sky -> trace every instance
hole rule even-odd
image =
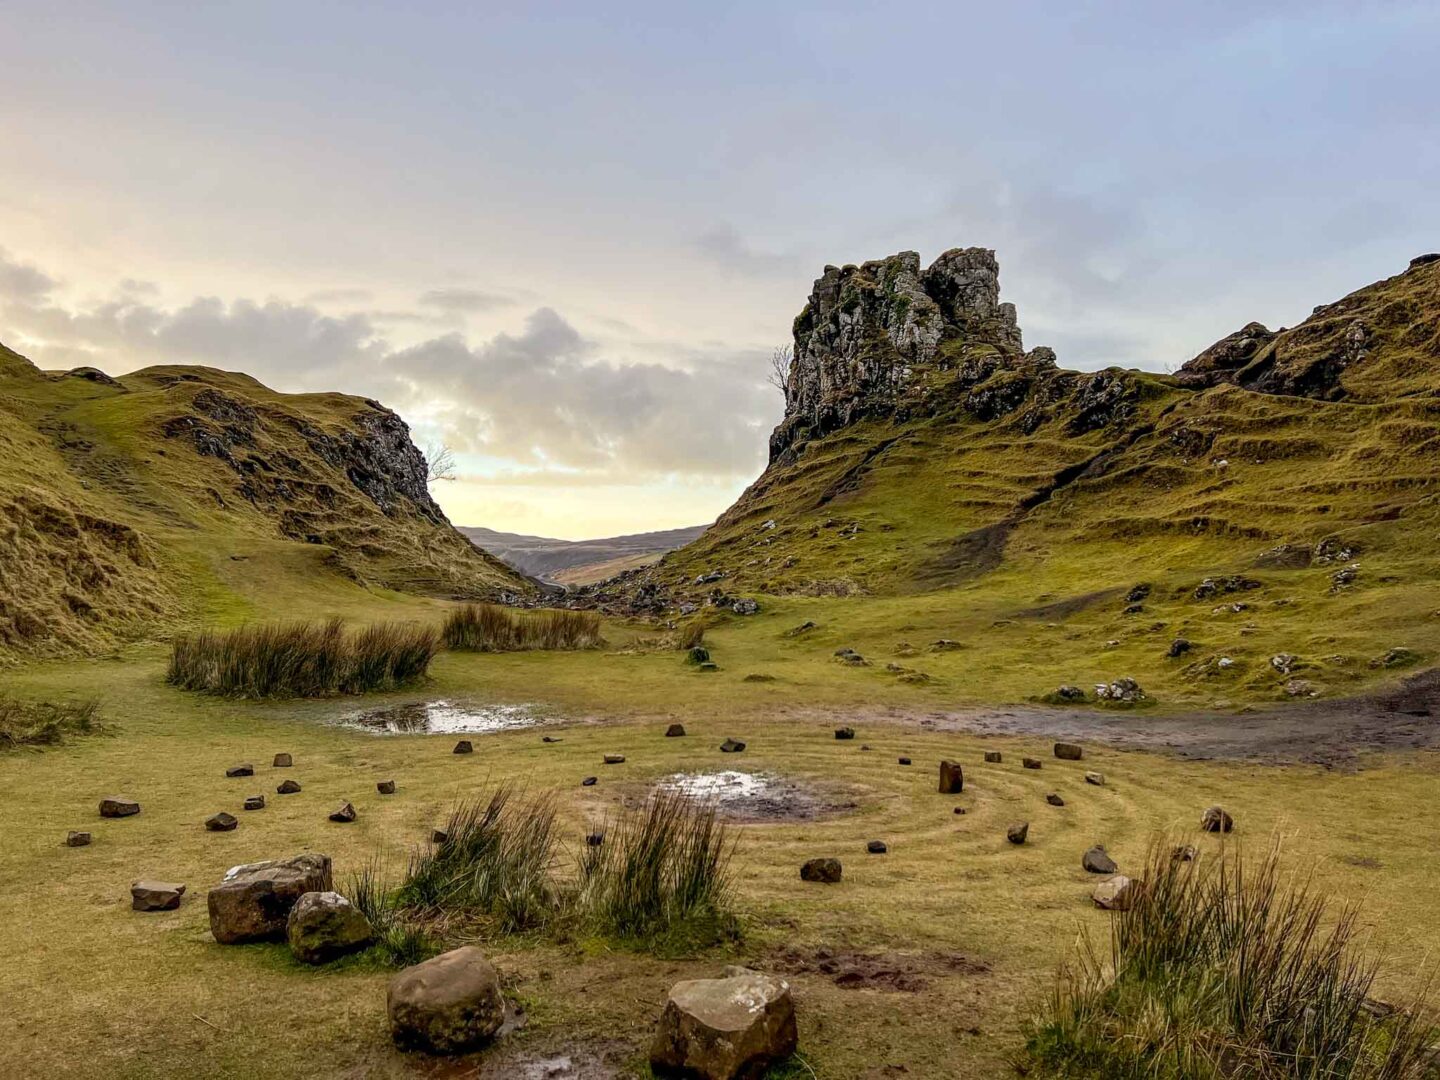
[[[879,4],[689,3],[108,3],[8,0],[0,36],[0,340],[48,369],[89,364],[117,374],[155,363],[198,363],[247,372],[282,391],[337,390],[378,397],[408,419],[420,444],[450,444],[458,476],[434,492],[455,523],[574,539],[710,522],[764,467],[767,435],[784,408],[765,371],[824,264],[975,245],[997,249],[1004,297],[1016,303],[1027,346],[1050,344],[1065,367],[1171,369],[1250,319],[1282,326],[1440,246],[1440,4],[1137,2]]]

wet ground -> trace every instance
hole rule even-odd
[[[655,790],[682,793],[703,802],[714,801],[723,820],[740,823],[755,823],[814,820],[855,809],[858,804],[849,793],[807,781],[766,772],[725,770],[709,772],[683,772],[660,778],[654,785]]]
[[[383,708],[345,714],[337,720],[340,724],[379,734],[483,734],[535,727],[557,721],[558,717],[545,715],[535,706],[526,704],[505,705],[443,700],[433,700],[388,706]]]
[[[932,951],[916,953],[887,952],[871,953],[822,946],[814,949],[788,948],[780,950],[769,959],[769,968],[787,975],[812,974],[828,977],[837,987],[845,989],[863,989],[915,993],[925,990],[933,978],[959,974],[974,976],[990,973],[990,965],[961,953]]]

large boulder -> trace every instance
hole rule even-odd
[[[761,1075],[769,1064],[785,1060],[793,1054],[798,1038],[793,1001],[788,983],[781,979],[742,967],[727,967],[722,978],[681,981],[670,990],[650,1053],[650,1064],[655,1074],[710,1080],[730,1080]]]
[[[498,974],[479,948],[466,945],[403,970],[390,981],[387,997],[387,1010],[392,1037],[398,1046],[441,1054],[454,1054],[477,1048],[492,1039],[503,1023],[504,1009]]]
[[[286,933],[288,916],[300,897],[309,892],[326,892],[332,889],[331,859],[326,855],[307,853],[287,859],[240,865],[230,869],[220,884],[210,890],[207,900],[211,930],[217,942],[227,944],[266,940],[284,940]]]
[[[304,893],[289,912],[286,935],[290,949],[295,957],[305,963],[320,964],[365,947],[374,939],[373,929],[366,915],[345,897],[332,891]]]

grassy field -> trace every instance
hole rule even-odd
[[[295,964],[283,946],[218,947],[209,937],[203,894],[232,864],[316,849],[334,857],[338,885],[376,854],[397,870],[457,798],[480,795],[501,778],[559,792],[567,845],[576,850],[587,827],[673,772],[744,768],[790,777],[851,808],[818,820],[743,825],[736,870],[745,937],[734,949],[661,960],[598,941],[493,940],[486,944],[530,1023],[487,1057],[491,1076],[518,1075],[528,1054],[604,1055],[638,1071],[667,986],[737,960],[789,973],[799,1002],[802,1053],[818,1077],[944,1076],[993,1077],[1022,1046],[1020,1026],[1080,933],[1105,938],[1107,917],[1092,908],[1079,854],[1102,841],[1123,868],[1137,866],[1156,830],[1193,830],[1205,805],[1222,801],[1239,823],[1231,842],[1262,848],[1279,831],[1290,859],[1339,896],[1362,899],[1374,949],[1393,959],[1382,993],[1400,996],[1419,988],[1440,933],[1427,918],[1437,883],[1430,847],[1440,816],[1432,798],[1438,765],[1429,755],[1369,759],[1358,773],[1199,762],[1089,747],[1084,763],[1057,762],[1042,739],[989,739],[924,730],[925,711],[971,700],[1015,700],[1037,679],[1035,645],[1020,633],[976,672],[960,650],[924,658],[944,681],[903,685],[879,665],[852,670],[829,659],[837,641],[878,655],[898,619],[875,604],[791,600],[708,633],[721,672],[697,673],[674,652],[633,647],[634,628],[606,627],[610,648],[596,653],[443,654],[423,689],[402,694],[288,703],[230,702],[165,687],[163,652],[141,647],[98,662],[34,665],[9,672],[6,691],[23,699],[100,699],[105,733],[70,737],[59,747],[0,755],[0,870],[14,886],[0,894],[0,978],[0,1043],[28,1075],[138,1077],[194,1074],[246,1077],[413,1075],[419,1067],[390,1048],[384,1022],[385,970],[356,959],[316,971]],[[556,725],[478,737],[474,756],[452,756],[453,736],[376,736],[331,722],[361,707],[437,699],[532,705]],[[817,949],[863,970],[853,954],[882,954],[874,969],[909,970],[919,983],[905,991],[882,979],[847,988],[816,968]],[[128,884],[142,875],[186,882],[190,892],[176,913],[130,912]],[[909,602],[915,644],[994,619]],[[847,879],[837,887],[802,884],[798,864],[819,854],[842,857]],[[936,794],[936,762],[945,756],[966,764],[967,788],[959,797]],[[111,792],[139,798],[145,810],[134,819],[99,820],[95,803]],[[224,808],[242,819],[235,833],[206,833],[202,820]],[[355,825],[333,825],[325,815],[348,798],[361,814]],[[821,626],[803,639],[784,639],[783,630],[807,617]],[[1007,824],[1032,822],[1025,847],[1005,842]],[[70,828],[91,829],[92,847],[64,848]],[[255,778],[226,780],[225,766],[254,761]],[[265,811],[238,813],[243,796],[267,793]],[[835,742],[831,728],[844,721],[859,728],[855,742]],[[302,793],[278,798],[273,786],[287,776],[302,782]],[[717,752],[727,735],[749,742],[738,757]],[[400,789],[392,798],[375,795],[374,782],[393,777]],[[270,770],[273,753],[292,752],[294,769]],[[1084,769],[1104,771],[1106,787],[1085,785]],[[688,738],[664,739],[670,721],[684,722]],[[889,854],[866,855],[868,839],[885,839]],[[1040,772],[1019,767],[1024,753],[1044,758]],[[985,749],[1003,750],[1005,764],[982,764]],[[605,752],[625,753],[625,765],[602,766]]]

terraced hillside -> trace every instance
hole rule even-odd
[[[428,596],[486,596],[528,590],[524,579],[459,536],[427,493],[424,462],[400,417],[375,402],[337,394],[286,395],[273,392],[247,376],[197,367],[154,367],[115,379],[91,368],[49,374],[0,345],[0,654],[92,650],[126,640],[161,635],[178,624],[208,615],[285,608],[287,597],[303,597],[324,610],[376,589]]]

